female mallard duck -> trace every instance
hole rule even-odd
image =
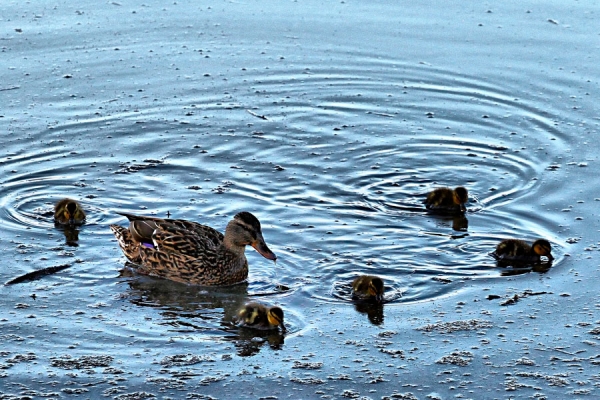
[[[129,229],[116,225],[109,225],[125,255],[132,262],[139,265],[138,272],[189,284],[204,285],[231,285],[244,281],[248,275],[248,264],[244,253],[246,245],[252,245],[264,258],[276,261],[276,255],[269,249],[264,240],[259,220],[249,212],[240,212],[228,223],[224,235],[212,228],[198,223],[183,220],[154,218],[123,213],[118,213],[130,219]]]
[[[363,300],[374,300],[380,302],[383,300],[384,290],[384,283],[382,279],[376,276],[366,275],[362,275],[355,278],[352,283],[353,293],[353,297]]]
[[[495,251],[490,254],[500,262],[506,261],[527,262],[540,263],[540,256],[546,256],[550,262],[554,259],[551,253],[551,246],[548,240],[542,239],[536,240],[531,246],[523,240],[515,239],[507,239],[501,241],[497,246]]]
[[[265,330],[277,329],[280,326],[283,332],[285,331],[283,310],[277,306],[270,307],[256,302],[251,302],[246,304],[238,310],[235,320],[236,324],[243,327]]]
[[[454,189],[444,187],[442,188],[438,188],[427,194],[427,198],[423,201],[428,210],[440,212],[458,213],[464,213],[466,210],[465,204],[468,200],[468,192],[466,188],[462,187],[458,187]]]
[[[55,223],[63,225],[75,225],[84,224],[86,216],[81,206],[78,202],[74,200],[69,198],[65,198],[56,203],[54,210],[54,217]]]

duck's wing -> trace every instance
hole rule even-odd
[[[168,223],[162,223],[156,227],[152,235],[152,242],[156,249],[162,252],[166,252],[187,255],[194,258],[214,256],[219,243],[215,243],[214,238],[208,235],[201,235],[196,230],[186,229],[186,227],[182,227],[178,224]]]
[[[200,241],[205,243],[210,246],[217,246],[223,242],[223,234],[212,228],[198,223],[184,220],[174,219],[166,219],[144,216],[140,216],[132,214],[119,212],[118,214],[125,216],[130,222],[130,229],[133,239],[139,242],[153,244],[153,235],[161,227],[174,227],[180,229],[179,235],[187,235],[191,236],[195,235]],[[171,228],[163,228],[167,230]]]

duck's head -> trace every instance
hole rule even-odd
[[[283,332],[284,330],[284,333],[286,329],[284,323],[284,316],[283,311],[280,307],[276,306],[269,308],[267,315],[268,320],[270,325],[275,326],[280,326]]]
[[[553,260],[553,256],[551,254],[551,247],[550,242],[544,239],[538,239],[533,243],[532,248],[535,253],[539,256],[547,256],[550,261]]]
[[[378,277],[374,277],[369,281],[368,288],[368,294],[369,296],[374,298],[375,300],[379,302],[383,300],[384,290],[384,284],[382,279]]]
[[[252,246],[256,251],[264,257],[270,260],[276,261],[277,257],[268,247],[263,237],[260,223],[254,215],[248,212],[240,212],[234,216],[234,219],[227,225],[226,232],[226,236],[233,245],[242,247],[248,245]]]
[[[78,205],[75,201],[71,201],[66,204],[63,214],[66,221],[67,220],[70,225],[73,225],[75,221],[74,219],[76,213],[78,209]]]
[[[456,205],[460,206],[461,211],[466,211],[465,203],[468,201],[468,192],[466,188],[462,187],[458,187],[454,189],[453,194],[453,200]]]

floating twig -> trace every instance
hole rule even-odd
[[[267,117],[263,115],[260,115],[252,111],[247,109],[246,111],[250,114],[258,118],[265,120],[267,120]]]
[[[10,285],[15,284],[37,280],[43,278],[44,276],[56,273],[65,269],[71,267],[71,264],[64,264],[62,265],[54,266],[45,268],[22,275],[7,282],[5,285]]]

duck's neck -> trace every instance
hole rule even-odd
[[[225,249],[239,257],[244,256],[246,246],[241,246],[233,242],[229,236],[225,235],[223,242],[223,246]]]

